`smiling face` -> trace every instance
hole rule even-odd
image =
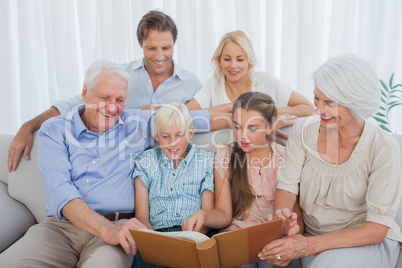
[[[349,109],[328,98],[316,87],[314,91],[314,104],[316,107],[316,114],[320,116],[321,120],[321,126],[326,128],[337,126],[341,126],[352,120],[357,120],[351,113]]]
[[[240,45],[234,42],[230,42],[223,47],[222,52],[220,59],[220,64],[223,72],[227,80],[233,82],[239,81],[243,79],[247,79],[247,74],[249,67],[249,63],[247,59],[247,56]]]
[[[271,135],[273,128],[269,126],[264,118],[258,111],[250,110],[248,111],[244,109],[240,108],[234,112],[233,117],[233,132],[237,142],[240,147],[244,152],[249,153],[255,150],[265,150],[269,146],[269,142],[266,138],[266,135]]]
[[[89,92],[85,85],[82,94],[82,98],[86,105],[85,110],[81,117],[87,129],[94,132],[98,132],[102,134],[110,129],[115,124],[122,113],[124,108],[128,85],[127,81],[116,74],[108,71],[103,71],[96,80],[96,83],[93,89]]]
[[[151,77],[155,75],[163,75],[165,74],[171,76],[173,73],[173,66],[172,61],[174,44],[172,32],[166,31],[160,32],[155,29],[150,29],[148,33],[147,37],[140,45],[143,50],[144,56],[144,64],[146,69]]]
[[[172,124],[158,134],[153,137],[157,140],[160,146],[162,151],[172,160],[173,160],[175,164],[175,169],[181,161],[187,156],[187,151],[188,142],[194,135],[194,133],[178,128],[176,124]]]

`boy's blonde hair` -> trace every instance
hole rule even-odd
[[[173,102],[162,106],[156,113],[154,118],[154,122],[153,135],[156,136],[160,134],[170,126],[174,124],[180,129],[186,131],[188,131],[194,134],[195,128],[191,118],[188,108],[183,104]]]

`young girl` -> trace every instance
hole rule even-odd
[[[198,230],[202,227],[218,229],[225,228],[224,231],[230,231],[266,222],[269,215],[274,215],[273,206],[275,193],[277,184],[276,173],[277,168],[285,152],[284,147],[272,141],[272,137],[277,111],[274,102],[268,95],[258,92],[248,92],[243,94],[235,101],[232,114],[233,118],[233,132],[236,142],[228,146],[218,147],[216,151],[214,172],[215,190],[215,209],[208,211],[199,211],[192,215],[183,225],[183,229]],[[269,263],[265,261],[245,266],[246,267],[271,267]]]

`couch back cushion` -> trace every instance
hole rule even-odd
[[[16,171],[9,173],[8,184],[8,190],[11,197],[24,204],[31,212],[34,216],[38,223],[39,222],[43,221],[46,217],[45,205],[46,207],[44,192],[42,186],[41,177],[37,165],[38,146],[37,143],[36,134],[35,132],[32,147],[30,154],[30,160],[21,159]]]
[[[402,230],[402,197],[401,200],[397,214],[395,218],[395,220],[397,223],[401,228]],[[398,142],[400,147],[400,151],[402,152],[402,135],[396,135],[394,136]],[[401,158],[401,173],[402,171],[402,156]]]
[[[0,134],[0,149],[1,147],[0,154],[0,181],[4,183],[6,186],[8,183],[8,167],[7,163],[8,153],[8,149],[11,142],[14,137],[13,135],[6,135],[2,134],[1,136]]]

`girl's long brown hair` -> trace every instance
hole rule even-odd
[[[239,146],[237,142],[235,142],[230,162],[230,175],[229,179],[232,196],[233,214],[233,218],[243,219],[247,215],[243,215],[251,205],[253,201],[253,193],[250,185],[248,181],[247,170],[247,156]],[[271,97],[266,94],[258,92],[248,92],[239,96],[239,97],[234,103],[232,113],[232,118],[236,110],[241,109],[248,111],[258,111],[266,121],[266,125],[269,126],[276,121],[277,111],[274,102]],[[266,135],[266,140],[271,141],[272,140],[270,136]]]

